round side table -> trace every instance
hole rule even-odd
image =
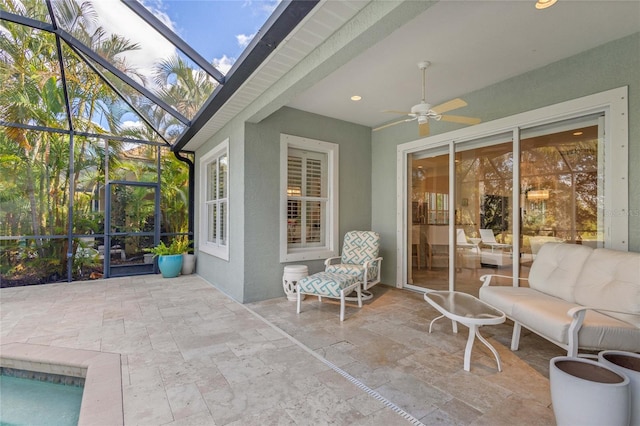
[[[283,280],[283,285],[284,291],[289,301],[297,301],[297,284],[298,280],[308,276],[308,267],[305,265],[289,265],[284,267]],[[305,295],[301,295],[301,299],[305,299]]]

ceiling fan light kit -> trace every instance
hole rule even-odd
[[[446,102],[432,108],[431,104],[426,102],[426,70],[432,63],[428,61],[420,61],[418,67],[422,73],[422,97],[421,102],[411,107],[410,112],[390,110],[383,111],[385,112],[408,115],[409,118],[386,124],[373,129],[375,131],[406,122],[417,120],[419,127],[419,136],[427,136],[429,133],[429,120],[444,121],[453,122],[463,124],[478,124],[481,120],[477,118],[443,115],[443,113],[466,106],[468,104],[463,100],[458,98]]]

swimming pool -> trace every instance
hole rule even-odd
[[[92,426],[99,425],[120,426],[124,425],[124,416],[122,394],[121,365],[120,354],[34,344],[15,343],[0,344],[0,366],[9,369],[22,370],[44,374],[66,376],[71,380],[84,380],[84,386],[81,396],[81,402],[77,426]],[[31,398],[22,398],[22,402]],[[27,411],[33,408],[30,404]],[[3,403],[5,398],[3,393],[2,397]]]
[[[0,426],[9,425],[74,426],[78,424],[83,388],[84,379],[53,374],[39,373],[12,369],[0,368]]]

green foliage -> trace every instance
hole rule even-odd
[[[85,269],[94,267],[99,266],[101,262],[98,251],[90,246],[86,243],[82,241],[79,241],[75,254],[73,258],[73,266],[74,270],[81,276],[83,276]]]
[[[190,241],[185,238],[175,238],[168,247],[162,240],[157,246],[152,248],[148,249],[149,252],[154,254],[154,256],[171,255],[186,253],[188,252],[191,241]]]
[[[175,244],[176,246],[176,250],[179,250],[181,254],[182,253],[192,253],[193,251],[192,246],[193,242],[192,240],[188,240],[186,236],[180,236],[182,237],[177,237],[173,240],[172,245]]]
[[[158,157],[160,152],[160,218],[155,217],[155,199],[148,188],[134,187],[113,195],[111,226],[131,232],[149,232],[159,227],[163,233],[186,233],[188,229],[188,167],[166,147],[76,135],[71,140],[68,134],[30,130],[19,125],[33,125],[69,131],[55,38],[50,32],[2,20],[0,38],[0,121],[20,124],[16,127],[0,126],[0,236],[66,235],[71,212],[74,236],[105,233],[105,185],[108,180],[157,182]],[[118,34],[110,34],[102,27],[91,1],[60,0],[52,3],[61,27],[116,67],[148,88],[183,114],[192,118],[217,85],[201,73],[194,72],[189,64],[175,57],[158,62],[154,67],[153,80],[126,60],[129,53],[139,50],[140,46]],[[76,130],[98,135],[113,135],[157,142],[162,139],[151,127],[136,119],[138,126],[123,126],[123,117],[130,121],[131,109],[118,94],[97,75],[82,59],[63,43],[68,96],[72,107],[72,120]],[[48,241],[44,239],[33,239],[29,247],[10,247],[0,253],[0,267],[3,279],[22,274],[66,274],[67,239],[58,238]],[[169,141],[174,141],[185,128],[175,118],[119,81],[114,81],[122,94]],[[0,0],[0,10],[24,16],[25,9],[33,19],[45,21],[49,12],[46,3],[38,0]],[[126,240],[127,253],[137,254],[143,245],[138,236]],[[165,249],[181,253],[189,251],[190,242],[181,239]],[[74,258],[74,271],[92,267],[93,258]],[[73,193],[73,212],[68,211]],[[43,270],[36,272],[30,265],[36,265]],[[70,158],[74,167],[70,174]]]

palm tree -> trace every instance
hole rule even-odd
[[[193,118],[212,92],[217,87],[218,83],[202,70],[194,70],[182,59],[176,55],[160,61],[155,68],[154,81],[159,88],[157,92],[160,97],[174,107],[186,117]]]
[[[55,48],[50,36],[32,28],[15,24],[5,23],[0,34],[0,79],[3,83],[0,92],[0,118],[8,122],[58,127],[60,115],[63,111],[60,91],[56,84],[55,75],[57,71]],[[40,158],[47,153],[49,138],[17,127],[8,127],[4,129],[5,135],[3,142],[14,145],[14,158],[26,174],[25,191],[29,200],[31,215],[31,234],[41,234],[40,217],[36,195],[36,185],[35,171],[41,163]],[[4,1],[2,6],[11,12],[20,12],[18,3]],[[32,5],[34,9],[45,7],[40,2]]]
[[[123,142],[75,135],[72,150],[68,134],[43,132],[8,126],[0,131],[0,172],[3,176],[0,186],[4,219],[0,217],[2,235],[64,235],[67,224],[70,188],[74,188],[74,231],[84,232],[76,226],[84,218],[91,216],[91,197],[99,196],[99,187],[105,183],[105,157],[109,149],[109,170],[128,169],[132,173],[154,174],[155,170],[145,170],[118,153],[124,149]],[[0,20],[0,120],[10,123],[67,130],[67,116],[55,36],[44,31]],[[85,61],[91,60],[82,57],[63,42],[62,49],[73,130],[100,135],[118,135],[159,142],[162,138],[149,126],[123,127],[123,118],[133,110]],[[144,85],[150,85],[146,78],[126,61],[126,53],[139,49],[138,45],[116,34],[109,34],[101,27],[91,1],[60,0],[53,3],[57,24],[124,73]],[[187,117],[193,117],[218,84],[203,72],[191,69],[188,64],[176,55],[158,62],[150,90]],[[186,228],[186,213],[188,202],[188,169],[166,149],[162,149],[162,210],[171,226],[168,232],[184,232]],[[96,64],[92,64],[161,134],[168,141],[174,140],[186,128],[178,120]],[[45,21],[48,14],[45,2],[33,0],[0,0],[0,8],[15,14]],[[57,250],[63,263],[68,249],[61,245]],[[69,174],[69,158],[74,159],[74,173]],[[48,255],[38,239],[41,257]],[[58,245],[61,240],[51,240]]]

